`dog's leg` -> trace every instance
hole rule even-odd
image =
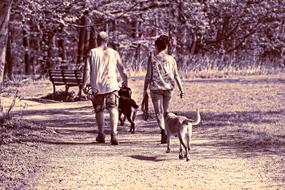
[[[183,128],[178,132],[178,135],[180,143],[183,147],[185,151],[186,162],[187,161],[189,161],[189,158],[188,151],[189,153],[186,140],[187,129]],[[180,158],[180,155],[179,156]]]
[[[179,159],[183,159],[185,156],[184,157],[182,145],[180,142],[179,156]]]
[[[124,122],[121,117],[122,113],[123,112],[119,111],[119,117],[120,125],[123,126],[124,124]]]
[[[126,118],[126,117],[123,113],[122,124],[123,125],[124,125]]]
[[[170,142],[171,138],[170,140],[171,136],[170,133],[167,133],[167,148],[166,153],[170,153],[171,149],[170,148]]]
[[[184,157],[186,157],[186,161],[189,161],[189,153],[188,148],[186,144],[187,144],[186,141],[186,137],[185,136],[181,138],[180,142],[182,145],[185,151],[185,153]]]
[[[132,121],[134,121],[136,117],[137,113],[137,109],[133,108],[132,109],[132,116],[131,117]]]
[[[187,141],[187,145],[189,153],[190,154],[191,147],[192,133],[192,127],[191,125],[188,129]]]
[[[131,126],[129,132],[131,132],[133,135],[135,131],[135,125],[131,118],[131,113],[128,113],[126,117],[127,117],[127,119],[131,124]]]
[[[185,154],[186,160],[187,161],[189,161],[190,151],[191,147],[190,146],[191,136],[190,138],[189,134],[188,132],[185,136],[186,143],[187,147],[187,150]]]

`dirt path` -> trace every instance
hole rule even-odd
[[[255,78],[232,80],[200,80],[185,82],[186,98],[182,101],[175,95],[172,105],[172,110],[189,117],[195,117],[194,111],[198,106],[201,110],[203,123],[194,129],[190,161],[178,160],[178,140],[173,138],[172,142],[173,152],[165,154],[166,146],[159,143],[160,138],[158,128],[154,119],[152,118],[146,122],[141,119],[141,112],[136,120],[137,130],[136,134],[128,134],[128,126],[119,128],[120,146],[110,146],[110,138],[107,134],[107,144],[95,144],[96,131],[94,115],[89,102],[65,103],[38,103],[27,101],[27,109],[22,113],[22,117],[43,124],[54,133],[44,136],[41,142],[28,144],[38,147],[37,172],[22,186],[31,189],[285,189],[285,183],[285,149],[284,114],[285,90],[284,76],[276,78]],[[141,102],[140,91],[144,82],[140,80],[130,82],[136,101]]]

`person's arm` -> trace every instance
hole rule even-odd
[[[178,87],[180,91],[180,96],[182,99],[184,95],[184,91],[182,85],[182,84],[178,71],[177,65],[175,59],[174,62],[175,63],[174,66],[174,77],[178,86]]]
[[[125,70],[125,67],[123,65],[119,54],[117,52],[117,68],[119,72],[124,84],[123,85],[127,87],[128,85],[128,78],[127,74]]]
[[[90,65],[91,53],[90,51],[85,61],[84,72],[83,78],[83,82],[82,87],[83,91],[85,91],[85,89],[88,83],[90,83]]]

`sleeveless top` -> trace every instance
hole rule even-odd
[[[146,79],[150,81],[149,86],[150,90],[173,90],[175,85],[175,78],[178,74],[178,71],[176,62],[173,56],[169,55],[164,52],[160,52],[159,54],[155,55],[151,54],[149,60],[147,72],[146,77]]]
[[[119,84],[117,78],[117,60],[120,59],[119,54],[118,52],[110,48],[104,49],[100,47],[92,49],[91,49],[87,57],[86,61],[87,73],[90,73],[90,81],[91,87],[96,89],[98,92],[98,94],[104,94],[119,90]]]

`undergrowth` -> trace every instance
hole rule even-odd
[[[31,131],[34,130],[41,130],[45,129],[37,124],[32,123],[32,122],[21,119],[10,118],[10,119],[1,120],[3,121],[0,124],[0,145],[2,144],[6,144],[11,143],[20,142],[25,139],[26,139],[31,135]]]
[[[176,59],[179,70],[180,76],[185,79],[194,78],[224,78],[232,76],[242,76],[257,75],[274,74],[282,72],[285,70],[285,66],[281,59],[260,59],[250,55],[241,55],[237,56],[229,55],[220,56],[210,55],[198,55],[190,56],[190,55],[183,58],[183,63]],[[147,59],[144,59],[140,67],[136,67],[135,71],[132,66],[126,66],[130,76],[135,77],[144,77],[146,73]]]
[[[12,90],[10,91],[6,91],[6,96],[12,97],[11,100],[7,106],[5,107],[1,100],[1,96],[0,99],[0,145],[10,143],[19,142],[30,135],[31,135],[31,130],[29,129],[41,129],[41,127],[29,121],[23,120],[20,116],[19,119],[13,118],[14,117],[10,114],[17,102],[20,102],[22,98],[19,94],[18,90],[14,91]],[[22,110],[22,108],[24,107],[20,106]]]
[[[59,90],[60,91],[56,91],[55,94],[51,93],[50,93],[47,95],[43,97],[42,98],[42,99],[46,99],[58,101],[69,102],[82,101],[87,100],[87,97],[82,95],[81,96],[75,95],[77,94],[73,91],[66,93],[65,91]]]

